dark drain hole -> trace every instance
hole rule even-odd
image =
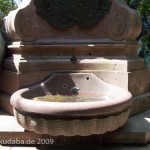
[[[65,83],[63,86],[64,90],[65,89],[68,87]]]

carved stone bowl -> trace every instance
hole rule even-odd
[[[15,115],[19,124],[29,131],[33,131],[39,134],[47,134],[55,136],[61,135],[68,136],[73,136],[78,135],[83,136],[87,136],[95,134],[103,134],[109,131],[113,131],[117,129],[125,124],[129,116],[130,110],[130,104],[131,94],[127,91],[120,88],[107,83],[98,78],[97,76],[91,73],[64,73],[60,74],[58,73],[51,76],[43,82],[34,86],[28,88],[22,89],[13,94],[11,98],[11,103],[13,106],[15,111]],[[42,99],[46,94],[51,98],[56,98],[52,101],[43,101]],[[63,97],[59,102],[57,97]],[[41,99],[37,100],[36,97],[41,97]]]

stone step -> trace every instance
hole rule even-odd
[[[83,137],[66,138],[62,137],[51,137],[55,141],[54,145],[50,144],[47,145],[45,144],[36,145],[38,144],[36,143],[32,146],[31,142],[29,146],[28,144],[24,145],[15,145],[13,142],[11,145],[11,142],[19,140],[26,141],[28,140],[28,142],[35,141],[38,139],[44,139],[51,138],[49,137],[51,136],[43,135],[39,135],[32,132],[28,132],[23,129],[16,121],[15,117],[11,116],[6,113],[2,111],[0,111],[0,144],[6,144],[5,146],[3,145],[0,146],[0,150],[50,150],[48,149],[55,150],[71,150],[69,149],[76,150],[149,150],[150,148],[150,144],[147,143],[150,142],[150,110],[141,114],[131,117],[128,121],[125,126],[116,131],[111,133],[107,133],[107,134],[103,136]],[[9,140],[10,143],[7,144],[5,143]],[[73,147],[69,146],[73,144]],[[138,145],[141,144],[143,145]]]
[[[0,146],[0,150],[39,150],[35,147],[29,147],[23,146],[25,147],[21,146]]]
[[[150,110],[147,111],[129,118],[128,122],[121,128],[116,131],[109,133],[105,134],[103,138],[104,138],[104,143],[121,143],[136,144],[146,143],[150,142]]]
[[[132,98],[131,111],[130,116],[131,116],[141,113],[145,111],[150,110],[150,92],[143,94]]]
[[[53,146],[55,147],[47,146],[43,145],[43,146],[34,147],[20,146],[0,146],[0,150],[150,150],[150,144],[144,145],[136,145],[138,146],[134,145],[135,146],[127,145],[118,145],[114,144],[116,145],[112,145],[106,146],[107,145],[99,146],[78,146],[74,147],[70,146]]]
[[[131,145],[127,144],[129,145],[114,145],[105,147],[104,150],[150,150],[150,144],[144,145]]]
[[[2,111],[0,111],[0,139],[4,138],[2,136],[3,133],[16,132],[24,132],[24,128],[21,127],[16,121],[15,117],[8,114]]]
[[[0,122],[2,122],[0,125],[0,142],[6,142],[8,143],[5,143],[0,143],[1,144],[12,144],[11,143],[14,139],[15,140],[13,144],[17,144],[16,140],[24,140],[22,141],[27,143],[25,144],[37,144],[38,140],[43,139],[47,139],[52,140],[53,143],[49,143],[49,144],[60,145],[58,144],[64,145],[72,143],[73,145],[80,144],[82,145],[88,143],[89,145],[92,144],[98,145],[110,143],[109,144],[137,144],[145,144],[149,142],[150,142],[150,110],[135,116],[129,118],[128,122],[121,128],[116,131],[108,133],[104,135],[95,135],[88,137],[78,137],[80,136],[74,137],[54,137],[47,135],[40,135],[33,132],[24,131],[24,130],[16,121],[15,117],[7,114],[1,111],[0,114]],[[10,143],[7,141],[11,139]],[[34,141],[34,143],[31,142]]]

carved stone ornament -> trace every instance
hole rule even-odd
[[[95,24],[103,17],[108,13],[112,3],[111,0],[34,0],[35,5],[37,14],[48,21],[48,23],[49,23],[57,27],[64,28],[70,27],[75,25],[76,24],[82,27],[89,27]]]

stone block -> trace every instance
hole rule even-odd
[[[133,115],[141,113],[147,110],[150,110],[150,92],[149,92],[147,93],[146,93],[142,95],[137,96],[132,98],[131,111],[130,115],[133,116]]]
[[[62,71],[62,72],[66,70],[68,71],[72,71],[74,67],[73,68],[73,63],[71,62],[71,58],[72,56],[68,57],[70,58],[56,58],[34,59],[22,59],[12,58],[8,58],[4,61],[3,66],[3,68],[7,70],[16,72],[21,73],[31,72],[36,71]]]
[[[108,149],[112,148],[115,150],[126,150],[127,148],[132,149],[132,148],[136,150],[136,148],[140,150],[148,150],[146,149],[150,146],[148,143],[150,142],[150,111],[147,111],[143,113],[129,118],[128,122],[121,128],[116,131],[108,133],[102,136],[99,135],[95,136],[95,135],[88,137],[78,137],[80,136],[74,137],[52,137],[44,135],[40,135],[33,132],[30,132],[24,131],[24,129],[17,124],[15,117],[11,116],[4,112],[0,111],[0,120],[2,120],[7,124],[1,124],[0,127],[0,140],[9,140],[10,138],[14,139],[16,138],[21,140],[25,140],[25,141],[29,139],[36,140],[38,139],[53,138],[55,141],[54,145],[60,146],[66,148],[67,144],[68,146],[72,143],[74,145],[78,143],[77,149],[78,148],[84,149],[79,146],[84,146],[85,148],[88,144],[89,146],[87,147],[92,149],[91,150],[95,149],[96,150],[101,148],[102,149]],[[56,147],[46,147],[49,148],[56,149]],[[149,145],[139,145],[137,144],[147,144]]]
[[[0,108],[6,112],[12,115],[14,115],[13,108],[11,104],[10,105],[10,100],[11,96],[0,92]]]
[[[128,122],[121,128],[116,131],[111,133],[106,133],[108,134],[104,135],[104,143],[126,143],[130,144],[132,143],[136,144],[149,143],[150,141],[150,110],[147,111],[129,118]]]
[[[58,59],[54,58],[52,59],[33,59],[25,60],[21,59],[17,60],[10,59],[6,59],[3,65],[3,68],[10,71],[10,75],[9,76],[9,72],[3,70],[1,74],[2,79],[1,77],[2,82],[1,83],[7,82],[7,84],[3,84],[4,86],[0,88],[5,89],[6,89],[4,92],[9,89],[10,85],[9,83],[11,83],[11,87],[12,89],[12,85],[17,87],[17,84],[14,85],[13,81],[15,83],[19,82],[19,88],[22,87],[20,88],[33,84],[37,83],[44,79],[48,76],[55,72],[91,72],[97,75],[98,77],[107,82],[126,89],[130,91],[133,95],[134,96],[143,94],[148,92],[149,90],[149,71],[147,70],[143,70],[145,69],[145,65],[143,59],[112,59],[114,60],[106,59],[77,59],[77,63],[73,63],[68,59]],[[5,85],[8,85],[7,90],[5,86]]]
[[[95,74],[100,78],[105,81],[109,83],[120,87],[128,90],[133,94],[131,95],[135,96],[143,94],[149,92],[149,71],[147,70],[143,70],[135,71],[127,73],[126,72],[122,72],[114,71],[116,72],[110,71],[94,71],[88,70],[90,71],[85,70],[87,71],[77,71],[80,72],[91,72]],[[53,73],[55,72],[45,71],[43,71],[20,73],[2,70],[1,73],[0,71],[1,76],[0,80],[3,86],[0,87],[0,90],[8,94],[12,94],[13,93],[17,90],[24,87],[34,84],[38,83],[45,79]]]
[[[136,144],[138,145],[134,144],[130,145],[132,144],[120,144],[122,145],[118,144],[112,144],[111,146],[111,144],[108,146],[104,146],[103,149],[106,150],[149,150],[150,148],[150,144],[146,144],[140,145]]]
[[[14,57],[21,55],[22,56],[21,60],[22,58],[29,59],[40,59],[59,58],[57,59],[64,58],[69,58],[73,56],[76,56],[78,59],[83,58],[98,58],[123,59],[127,59],[138,58],[137,53],[137,48],[139,48],[139,46],[137,43],[127,44],[101,44],[96,44],[92,45],[88,44],[76,45],[34,45],[20,45],[16,44],[17,42],[13,44],[15,45],[8,45],[9,51]]]
[[[1,70],[0,73],[0,84],[1,82],[0,90],[1,92],[6,93],[10,95],[19,89],[19,80],[17,72],[14,72]]]
[[[114,71],[116,72],[110,71],[105,71],[95,72],[96,75],[103,80],[109,83],[120,87],[126,89],[130,91],[133,96],[135,96],[143,94],[149,92],[149,81],[150,83],[149,74],[149,70],[138,70],[140,71],[126,72],[122,72]]]
[[[2,70],[1,69],[0,74],[1,78],[0,79],[1,85],[4,85],[2,86],[0,86],[0,91],[7,94],[11,95],[15,92],[21,88],[29,86],[40,82],[50,75],[51,75],[51,72],[47,71],[30,72],[28,72],[24,74],[10,71]]]
[[[133,95],[134,96],[143,94],[149,92],[150,86],[150,77],[149,79],[150,71],[148,70],[140,70],[138,71],[130,72],[128,76],[128,89]]]
[[[39,58],[33,59],[35,58],[30,59],[16,58],[15,56],[12,58],[7,58],[3,63],[3,68],[10,71],[14,71],[19,73],[21,72],[22,73],[34,71],[48,71],[46,70],[53,71],[70,71],[70,72],[74,70],[87,70],[106,71],[112,71],[129,72],[133,71],[142,70],[146,68],[145,64],[143,59],[136,58],[132,59],[126,58],[128,59],[124,59],[106,58],[91,58],[93,57],[87,58],[84,55],[84,58],[77,58],[76,62],[74,63],[71,62],[72,55],[66,58],[61,57],[47,58]]]
[[[142,59],[118,59],[112,58],[114,59],[107,58],[109,59],[104,58],[94,59],[83,58],[82,60],[81,58],[76,61],[78,62],[74,64],[74,70],[83,70],[100,71],[112,71],[116,72],[115,71],[124,72],[128,72],[140,70],[146,69],[145,68],[144,60]]]

